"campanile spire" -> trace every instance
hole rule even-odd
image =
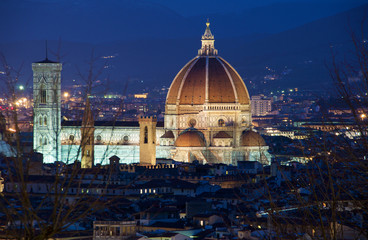
[[[210,56],[217,55],[218,53],[217,49],[214,48],[214,36],[213,36],[209,27],[210,25],[209,19],[207,19],[205,32],[204,32],[201,39],[202,45],[201,49],[198,50],[198,55],[203,56]]]

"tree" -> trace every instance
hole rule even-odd
[[[4,228],[0,233],[4,238],[31,239],[47,239],[73,227],[80,221],[88,217],[91,213],[101,210],[115,199],[106,194],[110,183],[113,179],[114,172],[103,168],[81,169],[80,164],[77,160],[83,146],[83,142],[78,146],[77,155],[69,158],[70,162],[63,164],[59,161],[49,165],[52,172],[46,175],[38,176],[33,172],[35,168],[42,169],[42,165],[39,161],[40,157],[37,153],[25,154],[21,140],[16,101],[20,98],[16,87],[20,81],[21,69],[14,69],[8,64],[4,56],[0,55],[4,75],[1,80],[6,88],[7,97],[12,107],[7,111],[8,119],[14,128],[13,139],[9,142],[14,154],[10,156],[1,156],[2,166],[2,172],[6,185],[5,191],[0,195],[0,208],[2,224]],[[79,70],[79,76],[85,81],[86,87],[84,94],[84,100],[91,94],[95,81],[102,71],[104,65],[95,72],[96,59],[92,53],[88,74],[85,79]],[[60,101],[60,90],[57,86],[60,79],[52,78],[51,91],[52,100],[56,108]],[[53,127],[50,130],[55,132],[56,139],[48,139],[58,145],[61,129]],[[98,178],[103,175],[103,179]],[[58,126],[58,124],[51,125]]]

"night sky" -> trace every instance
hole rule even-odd
[[[44,59],[45,55],[45,40],[49,41],[50,58],[55,59],[58,43],[62,43],[61,51],[63,66],[63,84],[78,83],[75,69],[84,69],[93,48],[96,56],[115,56],[109,62],[105,71],[118,92],[128,79],[133,79],[131,87],[140,90],[143,86],[162,85],[169,86],[173,78],[185,63],[195,56],[200,45],[200,38],[205,28],[205,23],[208,17],[211,23],[211,28],[216,40],[215,45],[220,55],[233,64],[252,93],[253,89],[273,88],[273,84],[265,86],[250,84],[259,82],[269,73],[264,70],[269,66],[279,75],[288,67],[289,74],[274,85],[289,87],[311,87],[327,80],[328,74],[324,64],[331,54],[330,44],[345,44],[348,36],[347,29],[358,26],[364,13],[368,11],[368,0],[264,0],[260,1],[250,0],[188,0],[184,1],[162,0],[7,0],[0,0],[0,50],[14,66],[25,65],[22,81],[27,82],[32,77],[30,63]],[[343,51],[349,47],[342,46]],[[341,14],[349,10],[349,14]]]
[[[56,0],[1,0],[0,5],[0,30],[1,34],[0,42],[4,42],[24,40],[62,39],[70,41],[77,41],[97,43],[101,42],[132,39],[153,38],[157,39],[191,37],[198,35],[206,18],[210,18],[216,28],[216,35],[220,38],[253,34],[274,33],[289,29],[316,19],[332,15],[368,2],[367,0],[291,0],[287,1],[277,0],[264,0],[260,1],[248,0],[188,0],[182,1],[162,0]]]

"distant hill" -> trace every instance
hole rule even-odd
[[[216,37],[217,26],[213,23],[213,32],[216,38],[215,47],[219,50],[219,54],[231,63],[245,80],[248,87],[254,93],[253,86],[264,89],[284,88],[289,87],[318,88],[331,84],[326,66],[331,61],[331,50],[336,51],[342,54],[347,54],[352,47],[350,41],[350,31],[357,31],[361,26],[361,22],[368,10],[368,4],[339,14],[314,21],[293,29],[272,35],[262,34],[235,36],[226,38]],[[61,50],[64,64],[63,69],[64,84],[74,83],[73,79],[80,82],[76,73],[77,66],[84,72],[93,48],[96,56],[115,56],[108,60],[108,67],[104,71],[111,81],[111,87],[117,91],[123,88],[126,81],[130,80],[129,86],[131,90],[146,87],[169,85],[176,74],[184,64],[197,54],[197,50],[200,46],[200,37],[204,30],[204,23],[199,26],[195,26],[197,34],[193,36],[179,38],[128,40],[97,44],[63,41]],[[0,43],[0,49],[14,66],[24,62],[24,70],[23,81],[31,78],[31,70],[30,63],[44,58],[44,41],[24,41],[9,43]],[[262,84],[264,77],[269,74],[279,75],[279,79]],[[55,51],[57,47],[57,41],[49,41],[49,49]],[[185,32],[186,28],[176,27],[172,29],[167,29],[167,32],[180,31]],[[276,71],[272,73],[266,67]],[[105,59],[100,59],[100,63]]]

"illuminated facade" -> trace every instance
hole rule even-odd
[[[111,156],[117,155],[123,163],[134,163],[140,161],[140,157],[144,156],[146,163],[155,161],[149,160],[148,151],[152,155],[154,151],[152,144],[153,138],[156,151],[156,158],[164,158],[187,162],[197,160],[203,163],[219,163],[234,164],[238,161],[249,160],[257,160],[265,164],[269,164],[270,158],[268,148],[260,135],[251,130],[251,105],[248,91],[241,77],[231,65],[218,55],[218,51],[214,47],[214,38],[207,23],[206,29],[202,37],[202,46],[198,51],[198,55],[187,63],[179,72],[171,84],[166,101],[164,123],[156,123],[149,126],[141,121],[141,129],[138,122],[94,122],[94,163],[106,164]],[[81,158],[82,147],[80,147],[82,140],[81,122],[71,122],[65,121],[60,134],[61,154],[61,161],[70,162]],[[150,146],[142,146],[142,137],[145,131],[142,127],[149,127]],[[144,153],[140,153],[140,149],[146,149]]]
[[[61,76],[62,64],[60,63],[50,61],[47,58],[43,61],[37,62],[32,64],[33,76],[33,89],[34,111],[34,126],[33,147],[35,151],[43,153],[45,162],[53,162],[61,159],[61,143],[60,139],[61,127],[61,100],[60,96],[61,84]]]

